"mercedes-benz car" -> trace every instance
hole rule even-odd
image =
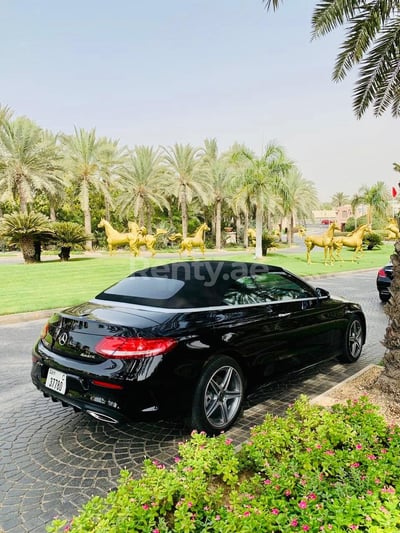
[[[376,284],[380,300],[383,302],[387,302],[390,298],[391,294],[390,293],[390,289],[393,277],[393,265],[390,263],[379,269],[376,280]]]
[[[241,413],[246,393],[251,387],[276,375],[330,358],[338,357],[347,364],[359,359],[366,337],[366,319],[359,304],[331,297],[328,291],[313,286],[282,268],[263,264],[222,261],[180,261],[139,270],[105,290],[89,301],[54,314],[45,326],[33,350],[32,382],[44,395],[105,422],[118,423],[148,415],[167,416],[171,413],[180,415],[194,428],[215,434],[229,428]]]

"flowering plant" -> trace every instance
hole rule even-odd
[[[400,508],[398,495],[400,474],[400,432],[398,427],[389,427],[366,398],[334,406],[331,411],[311,404],[306,397],[301,397],[288,409],[285,418],[267,415],[263,424],[252,429],[249,440],[237,451],[227,434],[211,438],[202,433],[193,432],[189,440],[181,444],[173,466],[168,467],[156,461],[145,460],[141,479],[133,479],[127,470],[121,473],[119,487],[104,498],[93,497],[72,521],[56,520],[48,527],[47,532],[115,532],[130,531],[152,533],[191,532],[217,532],[221,533],[258,531],[291,533],[328,531],[339,532],[362,531],[391,533],[400,530]]]

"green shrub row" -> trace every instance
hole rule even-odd
[[[393,533],[400,531],[400,510],[398,494],[400,481],[400,432],[397,426],[389,427],[366,398],[334,406],[331,411],[312,404],[303,395],[288,409],[285,417],[266,416],[264,423],[252,429],[249,440],[237,450],[230,438],[223,434],[213,438],[194,432],[188,441],[181,444],[174,465],[168,467],[156,461],[145,460],[142,478],[134,480],[128,471],[122,471],[117,489],[104,497],[93,497],[71,521],[56,519],[47,530],[53,533],[62,531],[108,533],[143,532],[150,533],[191,532],[250,533],[261,532],[341,532],[360,531]]]

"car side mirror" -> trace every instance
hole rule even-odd
[[[330,292],[322,288],[318,287],[316,289],[316,292],[319,298],[329,298],[330,296]]]

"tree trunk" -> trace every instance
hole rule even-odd
[[[249,246],[249,238],[248,234],[249,224],[249,213],[247,208],[246,207],[244,219],[243,237],[244,247],[247,249]]]
[[[221,201],[219,198],[216,203],[216,225],[215,229],[216,241],[216,248],[217,250],[221,250]]]
[[[293,236],[294,220],[293,213],[290,214],[288,232],[287,237],[287,241],[290,247],[293,243]]]
[[[23,257],[25,263],[33,263],[37,262],[36,259],[36,252],[35,248],[34,239],[33,237],[26,237],[22,239],[19,243]]]
[[[187,238],[188,221],[187,204],[187,200],[186,189],[184,185],[183,187],[181,197],[182,226],[182,232],[183,238]]]
[[[389,318],[389,323],[386,329],[383,344],[386,349],[383,360],[384,369],[379,378],[377,383],[382,391],[386,392],[394,396],[398,400],[400,400],[400,241],[397,241],[394,246],[396,252],[390,257],[393,264],[393,278],[390,291],[392,296],[389,301],[385,306],[385,312]]]
[[[62,245],[60,253],[58,255],[61,261],[68,261],[70,258],[71,247],[63,247]]]
[[[262,205],[257,204],[256,209],[256,239],[255,258],[258,259],[263,257],[262,248],[262,244],[263,222],[263,212]]]
[[[91,215],[89,203],[89,189],[87,181],[83,178],[81,189],[81,204],[84,217],[84,223],[85,231],[87,235],[91,235],[92,231],[91,224]],[[92,239],[88,239],[86,242],[86,250],[91,251],[92,249]]]

